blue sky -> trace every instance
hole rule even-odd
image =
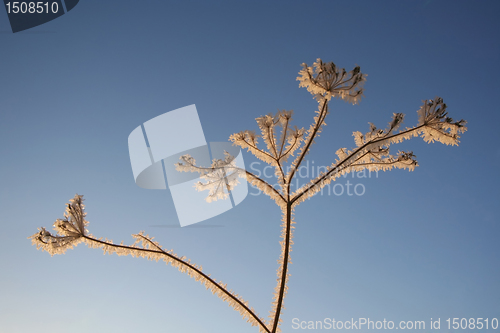
[[[331,164],[339,147],[354,148],[352,131],[368,131],[368,121],[384,128],[394,111],[406,113],[405,125],[414,126],[422,100],[442,96],[452,117],[467,120],[469,130],[462,137],[459,148],[414,139],[391,149],[414,150],[420,165],[414,172],[395,170],[368,179],[350,178],[351,183],[365,186],[365,195],[316,196],[298,207],[288,296],[285,301],[282,331],[293,332],[292,319],[309,320],[365,318],[396,321],[441,319],[441,332],[448,318],[500,318],[500,235],[498,167],[500,160],[497,101],[500,45],[498,36],[500,5],[497,1],[279,1],[162,1],[81,1],[71,12],[49,23],[13,35],[5,12],[0,13],[0,157],[0,292],[0,332],[135,332],[148,330],[162,332],[258,332],[235,312],[193,280],[166,265],[129,257],[103,256],[101,251],[82,246],[54,258],[32,247],[27,237],[63,216],[65,203],[77,193],[85,195],[91,234],[132,244],[131,234],[144,229],[166,248],[189,258],[246,299],[266,319],[275,285],[279,251],[280,211],[267,197],[251,195],[234,209],[191,228],[180,228],[170,192],[141,189],[134,183],[126,138],[135,127],[160,114],[195,103],[208,142],[226,141],[233,132],[257,128],[255,117],[282,109],[294,109],[296,126],[305,127],[311,123],[316,105],[308,92],[295,81],[302,62],[310,64],[318,57],[350,70],[357,64],[367,76],[364,99],[356,106],[333,100],[327,125],[308,157],[317,165]],[[255,160],[245,155],[247,165]]]

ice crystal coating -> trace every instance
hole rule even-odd
[[[39,228],[39,232],[29,237],[32,241],[32,245],[36,245],[37,249],[41,249],[48,252],[52,256],[55,254],[62,254],[68,249],[70,249],[82,241],[82,236],[86,235],[87,233],[86,227],[88,223],[85,219],[86,214],[84,211],[85,207],[83,203],[83,196],[76,194],[74,198],[68,203],[64,215],[64,219],[57,219],[53,225],[56,234],[52,234],[44,228]]]
[[[238,177],[245,177],[245,171],[236,166],[235,158],[226,151],[224,151],[225,160],[219,159],[214,159],[210,168],[204,168],[196,165],[196,160],[191,156],[187,154],[180,157],[181,162],[175,164],[177,171],[184,172],[198,172],[201,178],[207,182],[203,182],[199,181],[195,186],[196,190],[201,192],[206,190],[209,192],[206,201],[209,202],[216,201],[219,199],[227,199],[231,190],[239,183]]]
[[[232,134],[229,139],[233,144],[249,151],[257,158],[274,168],[277,187],[253,173],[237,167],[233,157],[226,152],[223,160],[213,160],[210,167],[198,166],[191,155],[183,155],[175,166],[179,172],[197,172],[204,181],[195,185],[197,191],[209,191],[206,200],[210,202],[227,198],[230,190],[238,184],[238,178],[244,179],[275,201],[282,211],[281,253],[278,260],[277,281],[268,322],[258,316],[253,308],[221,282],[217,282],[203,272],[201,267],[169,251],[163,250],[159,244],[143,232],[132,236],[137,240],[131,245],[115,244],[108,240],[96,239],[87,232],[82,196],[76,195],[67,207],[64,219],[58,219],[54,225],[57,234],[53,235],[43,228],[31,237],[33,244],[52,255],[59,254],[83,241],[90,247],[103,249],[104,253],[142,257],[152,260],[162,260],[194,278],[240,313],[252,326],[258,326],[260,332],[273,333],[280,332],[281,317],[288,288],[290,257],[293,243],[294,219],[294,210],[300,203],[313,196],[330,183],[346,173],[364,171],[386,171],[396,168],[412,171],[419,165],[413,152],[399,151],[393,155],[390,151],[390,146],[420,136],[426,143],[440,142],[447,145],[458,145],[460,135],[467,130],[465,120],[455,121],[449,117],[442,99],[425,100],[418,111],[419,120],[417,126],[400,129],[404,119],[404,113],[394,113],[386,129],[380,129],[370,122],[368,132],[353,131],[355,149],[340,148],[336,150],[337,159],[316,177],[292,192],[291,185],[299,168],[326,124],[325,120],[329,113],[329,104],[333,96],[354,104],[360,102],[366,77],[357,66],[350,72],[340,69],[332,62],[324,63],[319,59],[310,67],[304,63],[298,77],[299,87],[306,87],[319,104],[308,130],[291,125],[293,112],[283,110],[255,118],[261,134],[248,130]],[[261,137],[264,148],[260,147],[258,141]],[[287,162],[293,156],[292,162]]]
[[[328,102],[332,97],[336,97],[356,105],[360,100],[363,94],[362,86],[366,80],[366,75],[360,72],[360,67],[356,66],[352,71],[346,72],[344,68],[340,69],[332,62],[323,63],[321,59],[317,59],[311,67],[304,63],[297,79],[300,82],[298,87],[305,87],[319,102],[325,98]]]
[[[156,261],[161,260],[198,281],[214,294],[226,302],[253,326],[258,326],[260,331],[269,333],[266,327],[265,320],[257,316],[255,310],[249,307],[247,302],[233,291],[228,289],[226,284],[216,281],[202,271],[202,267],[192,263],[185,257],[180,257],[171,250],[166,251],[151,237],[142,231],[131,236],[136,240],[132,245],[116,244],[111,240],[93,237],[85,228],[89,223],[84,218],[87,213],[84,213],[83,196],[76,194],[67,206],[63,219],[57,219],[53,226],[57,233],[53,235],[44,228],[39,229],[39,232],[29,237],[37,248],[47,252],[52,255],[61,254],[81,242],[85,242],[89,248],[101,248],[105,254],[116,254],[120,256],[130,255],[134,257],[140,257]]]

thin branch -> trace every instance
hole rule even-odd
[[[192,264],[181,259],[165,251],[153,241],[141,234],[139,234],[140,237],[148,242],[157,248],[159,250],[148,249],[116,244],[103,241],[86,235],[82,235],[82,237],[89,241],[112,247],[120,248],[135,251],[139,251],[163,255],[176,262],[182,265],[187,266],[187,268],[195,272],[204,278],[212,287],[217,289],[239,305],[240,307],[244,309],[246,313],[254,319],[260,326],[266,332],[271,333],[267,327],[257,315],[250,309],[243,302],[230,292],[211,278],[206,274]]]
[[[275,160],[278,160],[279,157],[278,154],[275,139],[275,135],[273,132],[273,130],[274,126],[270,126],[269,129],[268,134],[268,138],[271,144],[271,146],[274,152],[275,158]]]
[[[378,142],[386,140],[407,134],[413,131],[417,131],[427,125],[423,124],[416,127],[398,133],[390,136],[385,136],[381,138],[368,142],[363,145],[359,147],[346,157],[333,168],[329,171],[323,175],[317,178],[314,182],[303,186],[308,186],[302,192],[300,188],[297,192],[301,192],[291,199],[291,203],[293,203],[301,197],[306,194],[319,183],[324,180],[328,178],[332,173],[336,171],[347,161],[361,151],[367,148],[368,146],[376,144]]]
[[[225,165],[218,168],[224,169],[233,169],[240,173],[243,172],[247,175],[246,176],[250,177],[254,179],[263,185],[266,189],[275,194],[280,198],[283,203],[285,202],[285,199],[279,191],[278,191],[272,186],[267,182],[254,174],[245,169],[240,168],[236,166],[229,165]],[[218,167],[204,167],[198,166],[194,164],[189,163],[189,166],[196,169],[200,170],[200,174],[205,173],[209,173],[214,172],[217,168]],[[187,163],[189,162],[185,161],[183,162]],[[276,161],[275,158],[274,161]]]
[[[286,136],[288,128],[289,118],[285,118],[286,122],[285,125],[282,130],[282,137],[280,150],[278,159],[281,159],[282,154],[285,142],[286,142],[287,134]]]
[[[290,145],[289,149],[287,149],[287,150],[282,156],[280,159],[288,155],[291,150],[292,152],[292,150],[295,146],[297,142],[298,141],[299,141],[297,137],[295,137],[295,139],[293,143],[293,144]]]
[[[268,156],[271,159],[276,161],[276,158],[265,151],[258,148],[255,144],[251,144],[244,139],[240,139],[243,141],[250,147],[263,154]],[[254,155],[257,157],[255,154]]]
[[[290,190],[290,185],[294,175],[296,171],[300,166],[300,165],[306,154],[307,154],[312,143],[325,118],[328,102],[329,101],[325,100],[321,111],[312,133],[311,134],[309,139],[306,145],[303,149],[301,154],[296,159],[297,163],[293,163],[294,166],[290,172],[290,174],[288,177],[288,193]]]
[[[268,183],[260,178],[256,176],[252,173],[246,170],[245,171],[246,175],[251,177],[260,182],[268,189],[273,192],[281,199],[284,204],[286,201],[282,194],[278,191],[272,186]]]

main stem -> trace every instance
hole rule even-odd
[[[281,277],[278,283],[279,289],[276,310],[274,317],[272,330],[271,333],[276,333],[279,323],[279,319],[286,289],[287,279],[287,271],[288,267],[291,237],[292,203],[290,199],[290,185],[297,169],[299,168],[302,161],[314,140],[314,139],[317,134],[319,129],[323,123],[326,116],[328,101],[324,99],[324,103],[318,116],[318,119],[315,125],[309,141],[300,155],[294,168],[292,169],[288,178],[287,191],[286,190],[287,196],[285,242],[285,246],[282,265]]]
[[[286,216],[285,247],[283,257],[282,267],[281,278],[279,282],[279,289],[276,310],[274,317],[273,324],[272,333],[276,333],[279,323],[279,319],[280,315],[286,288],[287,280],[287,270],[289,261],[289,257],[291,236],[291,224],[292,204],[289,202],[287,202],[286,212]]]

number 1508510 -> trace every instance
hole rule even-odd
[[[25,14],[27,13],[32,14],[39,13],[37,14],[48,13],[57,13],[59,10],[59,6],[57,2],[50,3],[41,1],[43,2],[10,2],[6,3],[7,11],[9,14],[12,13],[16,14],[19,13]]]

